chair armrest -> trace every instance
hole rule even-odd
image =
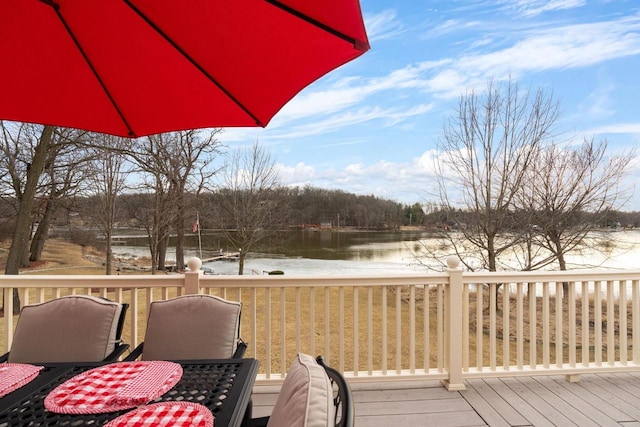
[[[236,349],[236,350],[233,355],[232,358],[243,358],[247,348],[247,344],[241,339],[240,338]]]
[[[129,355],[122,360],[126,361],[133,361],[140,357],[143,351],[144,342],[140,344],[132,351],[131,351]]]
[[[128,348],[129,350],[130,344],[120,343],[118,344],[117,344],[115,349],[103,360],[106,361],[117,361]]]
[[[267,417],[263,417],[248,419],[244,419],[241,425],[243,427],[266,427],[268,423],[270,416],[265,416]]]

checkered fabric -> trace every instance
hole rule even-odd
[[[177,384],[182,376],[182,367],[177,363],[162,361],[137,361],[115,363],[106,365],[86,371],[68,380],[54,389],[45,399],[44,405],[47,410],[58,413],[69,414],[91,414],[117,411],[143,405],[161,396]]]
[[[214,423],[214,418],[210,410],[204,406],[196,403],[188,402],[162,402],[141,407],[133,411],[127,413],[105,424],[105,427],[144,427],[151,426],[192,427],[213,427]]]
[[[0,398],[25,385],[35,378],[44,367],[18,363],[2,363],[0,366]]]

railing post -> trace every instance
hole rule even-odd
[[[459,259],[455,256],[451,256],[447,258],[447,268],[446,270],[449,274],[449,286],[446,287],[445,296],[445,319],[446,331],[445,335],[446,355],[445,362],[449,377],[448,380],[443,381],[444,386],[450,391],[466,390],[462,377],[462,372],[463,368],[462,363],[462,328],[467,326],[462,324],[463,315],[462,311],[463,301],[463,285],[462,270]]]
[[[190,271],[185,272],[185,280],[184,282],[185,294],[199,294],[199,280],[202,273],[200,269],[202,265],[202,261],[196,257],[192,257],[187,261],[187,265]]]

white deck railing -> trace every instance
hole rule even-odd
[[[22,304],[36,303],[68,294],[94,294],[130,304],[124,337],[134,347],[143,339],[148,306],[153,301],[191,293],[206,293],[243,302],[242,337],[249,344],[247,356],[259,358],[261,365],[259,383],[280,382],[296,352],[321,354],[353,381],[440,379],[452,390],[464,388],[464,379],[474,377],[556,374],[566,374],[572,381],[582,373],[616,370],[640,370],[640,270],[622,271],[463,273],[455,260],[449,259],[449,268],[441,273],[406,276],[373,277],[245,276],[202,275],[199,259],[191,259],[192,273],[167,275],[73,276],[0,276],[0,288],[4,289],[4,313],[12,313],[14,288],[18,290]],[[10,345],[17,316],[0,318],[0,351],[5,352]],[[565,298],[556,298],[564,286],[568,289]]]

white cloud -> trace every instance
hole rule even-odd
[[[325,118],[305,122],[304,124],[298,125],[291,125],[286,132],[278,133],[271,133],[268,138],[277,140],[288,139],[297,139],[311,136],[336,132],[344,128],[375,120],[380,120],[384,121],[386,126],[396,125],[406,119],[423,114],[431,110],[432,106],[428,105],[409,106],[406,110],[390,109],[383,109],[380,107],[364,107],[358,110],[350,110],[338,113]]]
[[[428,31],[424,34],[423,39],[430,39],[435,38],[452,33],[457,33],[465,29],[472,28],[478,26],[479,22],[477,21],[464,21],[457,19],[449,19],[441,24],[434,27]]]
[[[422,86],[430,92],[443,97],[458,96],[463,90],[480,82],[485,82],[492,78],[498,79],[544,71],[588,66],[619,58],[640,54],[640,16],[634,16],[629,18],[589,24],[571,25],[555,28],[539,28],[524,32],[523,37],[510,47],[486,53],[469,54],[440,64],[446,64]],[[416,76],[415,80],[428,79],[424,76]]]
[[[515,1],[511,0],[506,0],[506,4],[511,8],[516,10],[521,15],[528,17],[536,16],[547,12],[561,10],[572,9],[584,6],[586,4],[586,0],[519,0]]]
[[[435,97],[447,99],[458,96],[467,88],[484,83],[490,79],[501,79],[511,75],[518,80],[519,75],[557,69],[584,67],[623,57],[640,54],[640,16],[634,16],[629,18],[589,24],[569,25],[557,28],[542,27],[522,32],[521,38],[509,47],[491,52],[470,54],[457,58],[446,58],[436,61],[426,61],[394,70],[381,77],[349,77],[324,85],[322,89],[303,92],[286,105],[273,120],[270,129],[277,130],[294,121],[311,118],[314,123],[303,126],[298,126],[294,132],[286,132],[288,138],[333,131],[342,127],[371,120],[394,118],[389,122],[395,124],[402,120],[402,116],[408,117],[428,111],[423,105],[421,111],[408,107],[391,109],[376,106],[375,95],[389,92],[397,97],[404,93],[415,104],[414,91],[418,89]],[[475,50],[486,49],[491,45],[479,41]],[[530,6],[541,2],[521,2],[520,7]],[[360,104],[368,107],[353,109]]]
[[[280,163],[277,166],[279,177],[282,182],[289,186],[303,186],[312,181],[316,175],[316,168],[312,166],[308,165],[303,162],[299,162],[293,167],[286,166]]]
[[[329,168],[322,170],[300,163],[293,168],[280,167],[280,174],[283,184],[289,186],[303,186],[309,184],[328,189],[338,189],[364,195],[372,194],[376,196],[395,200],[401,203],[410,204],[428,199],[434,192],[436,185],[433,159],[438,155],[436,151],[431,150],[408,162],[392,162],[384,160],[380,160],[370,165],[362,163],[351,163],[338,170],[334,168]]]
[[[365,14],[364,19],[368,37],[370,41],[374,41],[393,37],[403,32],[404,31],[402,23],[397,18],[396,10],[386,10],[376,14]]]
[[[616,123],[592,129],[586,133],[599,134],[636,134],[640,135],[640,123]]]

